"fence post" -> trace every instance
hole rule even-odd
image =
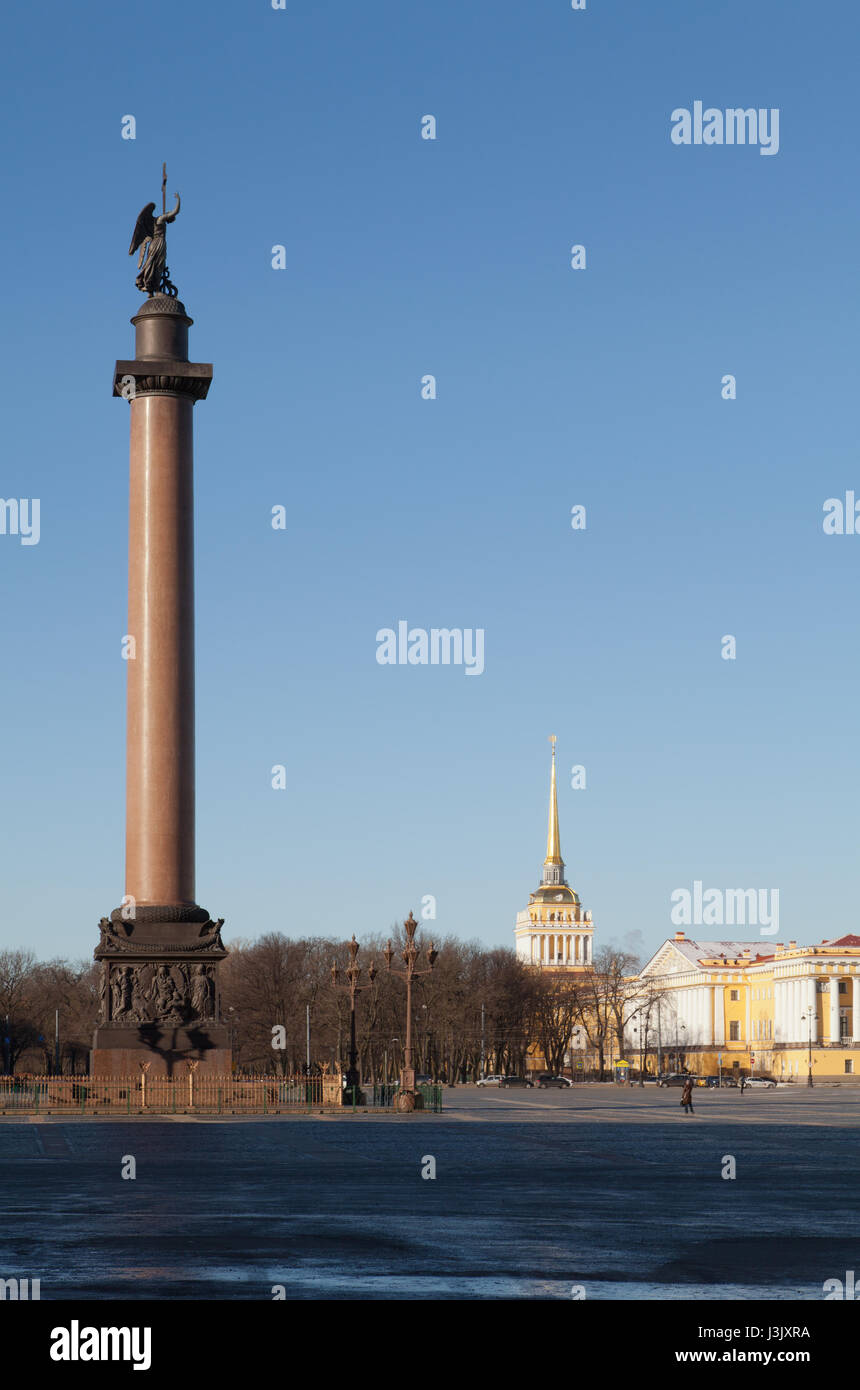
[[[141,1073],[141,1107],[142,1111],[146,1111],[146,1077],[151,1065],[151,1062],[139,1062],[139,1066]]]
[[[189,1109],[194,1109],[194,1078],[196,1070],[199,1064],[199,1060],[187,1060],[189,1084]]]

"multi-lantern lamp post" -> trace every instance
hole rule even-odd
[[[415,1073],[412,1062],[412,979],[431,973],[438,955],[432,942],[426,953],[428,964],[427,969],[417,969],[417,963],[420,953],[419,947],[415,944],[414,938],[418,925],[411,911],[404,924],[406,943],[402,953],[405,969],[391,968],[395,953],[389,940],[384,954],[388,971],[405,979],[407,992],[404,1062],[400,1075],[400,1085],[394,1101],[394,1108],[401,1111],[412,1111],[415,1107]]]
[[[350,1032],[349,1065],[346,1074],[343,1096],[344,1103],[364,1104],[365,1098],[360,1089],[360,1080],[357,1065],[357,1051],[355,1021],[355,996],[358,991],[372,986],[378,973],[373,960],[368,970],[369,984],[360,984],[361,968],[357,960],[359,946],[354,935],[347,944],[350,955],[350,961],[346,968],[347,983],[343,986],[339,982],[340,971],[336,960],[333,963],[331,972],[333,987],[347,990],[350,1000]]]

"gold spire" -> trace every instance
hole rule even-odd
[[[552,747],[552,760],[551,783],[547,851],[544,865],[563,865],[560,850],[556,778],[556,736],[551,734],[550,739]]]

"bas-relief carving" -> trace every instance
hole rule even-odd
[[[110,996],[111,1004],[111,1022],[183,1024],[197,1020],[213,1019],[215,1012],[215,993],[214,970],[212,966],[187,964],[183,962],[170,964],[114,965],[111,970]],[[105,1015],[106,991],[102,988],[103,1021],[108,1021]]]

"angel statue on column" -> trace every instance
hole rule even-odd
[[[144,207],[137,219],[129,250],[129,255],[140,249],[136,287],[150,296],[160,293],[176,298],[178,291],[169,279],[166,261],[166,225],[174,220],[180,211],[180,195],[175,193],[176,207],[168,214],[165,210],[160,216],[154,217],[156,204],[152,201]]]

